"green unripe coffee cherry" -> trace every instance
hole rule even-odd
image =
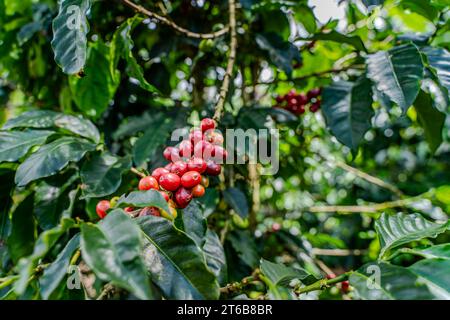
[[[247,218],[243,219],[237,214],[232,213],[232,219],[233,225],[240,229],[247,229],[249,226],[249,222]]]
[[[113,197],[110,201],[111,208],[112,208],[116,207],[117,203],[120,198],[116,196],[117,197]]]
[[[211,52],[214,47],[214,41],[211,39],[205,39],[201,41],[199,47],[200,51],[205,52]]]

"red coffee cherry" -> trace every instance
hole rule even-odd
[[[315,113],[320,109],[320,105],[319,101],[314,103],[310,106],[309,110],[313,113]]]
[[[208,142],[203,140],[194,145],[194,157],[199,158],[208,159],[212,156],[214,155],[214,145]]]
[[[146,190],[155,189],[159,189],[159,186],[157,180],[152,176],[147,176],[139,180],[138,189],[142,191]]]
[[[159,167],[161,168],[157,168],[152,172],[151,176],[155,178],[158,182],[161,175],[169,173],[170,171],[164,168],[163,168]]]
[[[284,100],[284,96],[277,96],[275,99],[278,104],[281,104]]]
[[[272,224],[272,231],[275,232],[279,231],[281,228],[281,224],[280,224],[276,222]]]
[[[200,127],[201,127],[202,132],[204,132],[211,129],[214,129],[216,125],[214,120],[210,118],[205,118],[203,119],[202,119]]]
[[[210,130],[205,134],[205,137],[206,141],[214,145],[222,145],[224,141],[224,139],[221,133]]]
[[[178,208],[186,208],[192,199],[193,196],[192,195],[191,191],[183,187],[182,187],[178,189],[175,194],[175,202]]]
[[[170,172],[172,165],[172,163],[167,164],[164,168],[165,169],[169,172]],[[158,180],[159,182],[159,179]]]
[[[328,279],[332,279],[336,277],[337,276],[333,273],[329,274],[327,274],[326,277]]]
[[[107,215],[107,210],[109,210],[111,206],[110,207],[110,202],[107,200],[100,200],[96,206],[96,212],[98,216],[102,219]]]
[[[345,282],[344,280],[341,284],[341,289],[343,293],[348,293],[350,291],[350,287],[349,282],[347,279]]]
[[[296,97],[297,95],[296,91],[293,89],[291,89],[285,96],[286,100],[289,101],[291,99]]]
[[[181,177],[184,174],[188,171],[188,167],[186,163],[182,161],[178,161],[172,164],[170,172],[176,174]]]
[[[191,158],[187,163],[188,172],[189,171],[196,171],[200,173],[200,174],[204,172],[205,172],[207,165],[205,161],[201,158]]]
[[[183,140],[179,145],[179,149],[180,151],[179,156],[183,157],[188,158],[192,156],[193,148],[191,141],[185,140]]]
[[[221,166],[218,164],[212,161],[208,161],[207,164],[206,174],[207,174],[211,176],[216,176],[220,174],[221,170]]]
[[[214,146],[214,160],[218,163],[223,163],[223,161],[225,161],[228,156],[228,154],[226,150],[223,147],[219,146],[215,145],[217,146]]]
[[[288,103],[288,107],[292,108],[293,107],[297,106],[298,104],[298,102],[296,98],[293,98],[289,100]]]
[[[167,192],[163,191],[159,191],[163,197],[164,197],[167,202],[170,200],[170,197]]]
[[[160,212],[158,208],[154,207],[146,207],[142,209],[139,214],[139,217],[148,216],[152,215],[153,216],[160,216]]]
[[[135,209],[132,207],[125,207],[124,210],[125,212],[130,213],[134,211]]]
[[[199,142],[203,140],[204,136],[201,130],[197,129],[194,129],[194,130],[190,132],[189,137],[190,140],[193,145],[194,145]]]
[[[159,180],[160,186],[166,190],[170,191],[174,191],[178,189],[180,185],[181,181],[180,177],[177,175],[173,173],[167,173],[169,174],[162,175]]]
[[[205,187],[200,184],[199,184],[192,188],[192,194],[194,198],[196,198],[204,196],[205,192]]]
[[[166,160],[171,161],[172,161],[172,154],[174,153],[174,149],[177,149],[173,147],[166,147],[164,151],[163,150],[163,155]],[[179,154],[179,151],[178,152]]]
[[[309,99],[308,97],[303,94],[299,94],[298,96],[297,94],[297,100],[299,105],[306,105],[308,103]]]
[[[186,172],[181,178],[181,185],[186,188],[192,188],[197,185],[200,184],[201,180],[201,174],[196,171],[188,171],[190,172]]]

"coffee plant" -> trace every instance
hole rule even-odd
[[[139,0],[0,0],[0,298],[5,299],[341,299],[450,299],[450,95],[450,4],[448,0],[343,0],[339,1],[275,0]],[[268,161],[254,160],[251,150],[263,143],[274,145]],[[233,143],[244,135],[243,144]]]

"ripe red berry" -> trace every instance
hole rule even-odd
[[[347,279],[345,282],[344,280],[341,284],[341,289],[343,293],[348,293],[350,291],[350,287],[349,282]]]
[[[163,150],[163,155],[166,160],[171,161],[172,161],[172,155],[174,147],[166,147],[164,151]]]
[[[307,104],[309,100],[304,94],[299,94],[296,99],[297,99],[299,105],[303,105],[302,106]]]
[[[278,223],[276,222],[272,224],[272,231],[275,232],[279,231],[281,229],[281,225]]]
[[[173,173],[168,173],[166,174],[161,176],[159,180],[160,186],[166,190],[170,191],[174,191],[178,189],[180,185],[181,181],[180,177],[177,175]]]
[[[288,101],[291,99],[296,97],[297,95],[296,91],[293,89],[292,89],[285,95],[287,96],[285,96]]]
[[[170,172],[176,174],[181,177],[184,174],[188,171],[188,167],[186,163],[182,161],[178,161],[172,164]]]
[[[277,96],[275,99],[278,104],[282,103],[284,101],[284,97],[282,96]]]
[[[316,102],[314,103],[309,107],[311,108],[309,108],[312,113],[316,113],[320,108],[320,103]]]
[[[303,65],[303,63],[301,62],[296,62],[293,66],[294,69],[300,69]]]
[[[134,209],[133,207],[125,207],[124,210],[125,212],[129,213],[135,210]]]
[[[200,184],[199,184],[192,188],[192,194],[194,198],[196,198],[204,196],[205,192],[205,187]]]
[[[204,136],[201,130],[197,129],[194,129],[194,130],[190,132],[189,137],[190,140],[193,145],[194,145],[199,142],[203,140]]]
[[[200,173],[200,174],[204,172],[205,172],[207,165],[205,161],[201,158],[193,158],[189,160],[187,164],[187,167],[189,171],[196,171]]]
[[[170,171],[165,168],[163,168],[159,167],[161,168],[157,168],[152,172],[151,176],[155,178],[158,182],[159,180],[159,178],[164,174],[166,174],[170,172]]]
[[[201,174],[196,171],[188,171],[190,172],[186,172],[181,178],[181,185],[186,188],[192,188],[197,185],[200,184],[201,180]]]
[[[145,207],[140,211],[139,216],[140,217],[152,215],[153,216],[160,216],[160,212],[158,208],[154,207]]]
[[[188,158],[192,156],[193,148],[191,141],[187,140],[183,140],[179,145],[179,149],[180,151],[179,156],[186,158]]]
[[[192,199],[192,192],[189,190],[183,187],[182,187],[178,189],[175,194],[175,200],[177,207],[181,208],[185,208],[189,204]]]
[[[227,151],[222,147],[220,146],[214,146],[214,159],[216,163],[222,163],[227,159],[228,155]]]
[[[224,141],[224,139],[221,133],[210,130],[205,135],[205,137],[206,141],[214,145],[222,145]]]
[[[336,277],[337,276],[333,273],[329,274],[327,274],[326,277],[328,279],[332,279]]]
[[[212,161],[208,161],[207,164],[206,174],[207,174],[211,176],[216,176],[220,174],[221,170],[221,166],[218,164]]]
[[[308,100],[312,100],[311,99],[319,97],[321,93],[321,88],[317,88],[310,90],[307,94]]]
[[[96,212],[98,216],[102,219],[107,215],[107,210],[109,210],[111,206],[110,207],[110,202],[107,200],[102,200],[100,201],[99,201],[96,207]]]
[[[194,156],[197,158],[209,159],[210,157],[214,155],[214,145],[208,142],[203,140],[195,144],[194,151]]]
[[[205,118],[201,120],[201,125],[200,125],[202,132],[204,132],[211,129],[214,129],[216,125],[214,120],[210,118]]]
[[[290,108],[294,107],[298,105],[298,102],[296,98],[293,98],[289,100],[288,103],[288,107]]]
[[[170,196],[166,193],[168,192],[163,191],[159,191],[163,197],[164,197],[167,202],[170,200]]]
[[[139,180],[138,189],[142,191],[146,190],[155,189],[159,189],[159,186],[157,180],[152,176],[147,176]]]

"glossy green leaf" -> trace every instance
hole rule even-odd
[[[315,16],[313,11],[309,6],[305,5],[298,5],[300,6],[296,6],[293,10],[296,18],[303,26],[308,33],[313,34],[317,29],[317,24]]]
[[[311,274],[305,270],[298,268],[288,267],[284,265],[271,262],[261,258],[260,264],[260,268],[262,273],[275,285],[288,286],[290,282],[294,279],[298,279],[303,283],[307,285],[312,283],[318,280]]]
[[[80,172],[80,176],[83,184],[83,194],[85,198],[94,197],[101,197],[109,195],[115,192],[121,184],[122,180],[122,174],[131,169],[131,160],[130,156],[120,157],[114,156],[108,153],[100,153],[95,155],[83,164]]]
[[[421,282],[418,276],[406,268],[401,267],[382,262],[378,264],[374,263],[366,264],[350,275],[349,280],[350,284],[355,290],[356,297],[366,300],[424,300],[436,298],[435,294],[430,289],[423,280]]]
[[[79,248],[80,244],[80,234],[77,234],[71,239],[57,257],[56,260],[51,263],[49,267],[45,269],[42,276],[39,280],[41,291],[41,295],[44,300],[49,299],[50,295],[55,291],[68,273],[68,269],[70,265],[70,261],[75,251]]]
[[[339,81],[324,89],[323,96],[323,103],[322,108],[327,124],[333,134],[339,141],[353,150],[356,150],[363,139],[364,135],[371,127],[371,119],[374,114],[372,107],[372,92],[370,82],[365,78],[361,78],[356,82]]]
[[[240,189],[232,187],[233,188],[228,188],[222,192],[225,200],[241,218],[247,218],[249,213],[249,208],[247,199],[245,195]]]
[[[149,127],[144,133],[136,142],[133,148],[133,157],[134,161],[138,166],[141,165],[148,160],[152,158],[152,155],[156,152],[157,148],[165,143],[167,139],[170,135],[173,129],[173,119],[169,118],[165,118],[165,119]]]
[[[29,150],[34,146],[43,144],[50,135],[55,133],[51,131],[37,130],[28,130],[26,131],[4,131],[0,132],[0,162],[6,161],[9,162],[14,162],[18,160],[28,153]]]
[[[72,76],[69,80],[70,89],[75,103],[80,110],[86,115],[95,119],[99,118],[106,110],[114,96],[119,84],[120,77],[117,70],[110,71],[110,63],[113,58],[108,47],[104,43],[97,41],[89,46],[88,51],[88,59],[83,77]]]
[[[215,232],[208,229],[206,232],[205,242],[203,246],[203,250],[206,260],[207,266],[218,279],[218,282],[225,285],[227,277],[227,264],[224,249],[217,234]]]
[[[428,259],[435,258],[450,259],[450,243],[444,243],[446,244],[435,245],[424,249],[418,250],[420,249],[414,249],[413,251],[418,254],[419,254]]]
[[[98,277],[105,281],[110,281],[114,284],[129,291],[135,295],[140,299],[150,299],[152,295],[147,274],[141,254],[141,233],[139,228],[136,224],[123,210],[118,209],[111,212],[98,225],[90,224],[83,224],[81,227],[81,248],[83,260],[89,265]]]
[[[381,259],[386,257],[390,250],[413,241],[422,239],[423,238],[433,238],[447,230],[450,225],[450,222],[440,224],[428,221],[418,214],[410,214],[398,213],[394,215],[383,213],[379,219],[375,223],[375,228],[377,232],[381,247],[380,255],[379,256]]]
[[[446,259],[438,258],[428,259],[424,259],[415,263],[411,266],[407,268],[415,274],[426,280],[427,283],[431,290],[437,295],[441,297],[445,297],[446,300],[450,299],[450,260],[448,255]]]
[[[21,164],[17,170],[15,180],[16,184],[20,186],[25,186],[30,182],[41,178],[53,175],[67,166],[71,162],[78,162],[87,152],[95,149],[95,145],[86,141],[86,140],[73,137],[64,137],[43,146],[36,152],[31,155]]]
[[[11,257],[16,263],[21,258],[30,255],[33,250],[35,239],[36,225],[33,210],[34,194],[31,194],[21,202],[12,214],[11,225],[11,233],[7,240],[8,249]]]
[[[87,35],[89,28],[86,16],[91,4],[91,0],[59,0],[59,11],[58,15],[53,22],[53,36],[52,45],[55,56],[55,60],[62,69],[64,73],[71,74],[77,74],[83,69],[86,59]]]
[[[15,187],[14,180],[15,171],[11,168],[7,167],[0,167],[0,181],[2,182],[0,185],[0,243],[4,241],[9,236],[10,232],[10,220],[9,211],[13,203],[12,195]]]
[[[230,242],[234,250],[235,250],[242,261],[244,263],[250,268],[254,268],[258,265],[260,258],[258,254],[254,238],[247,230],[236,230],[229,233],[227,238]]]
[[[367,50],[363,42],[359,36],[348,36],[340,33],[334,30],[329,31],[331,32],[323,33],[319,33],[314,35],[311,39],[312,40],[322,40],[331,41],[339,43],[344,43],[348,44],[352,46],[359,51],[362,51],[367,52]]]
[[[431,21],[434,21],[438,16],[439,12],[429,1],[417,0],[401,0],[400,2],[400,6],[406,10],[409,10],[423,16],[424,17]]]
[[[135,16],[126,20],[116,31],[111,42],[111,51],[114,56],[114,60],[110,66],[111,70],[116,65],[120,56],[127,62],[127,72],[130,77],[134,78],[138,81],[141,88],[150,92],[158,92],[158,89],[149,83],[145,78],[143,69],[134,56],[133,53],[134,42],[131,36],[132,32],[136,26],[143,22],[143,18],[139,16]]]
[[[292,73],[293,69],[293,61],[298,62],[303,62],[299,51],[297,47],[291,43],[282,39],[278,34],[274,33],[267,33],[265,34],[257,34],[255,38],[257,46],[266,53],[271,62],[278,68],[285,72],[289,77]]]
[[[443,141],[443,131],[446,115],[440,111],[433,105],[433,101],[431,97],[428,93],[421,91],[417,97],[416,101],[414,103],[414,107],[417,113],[418,120],[424,130],[426,139],[432,153],[436,151]]]
[[[183,223],[183,228],[184,232],[188,234],[195,242],[200,248],[204,246],[206,233],[207,229],[206,221],[204,217],[200,207],[198,203],[194,199],[189,205],[189,206],[182,210],[181,216]]]
[[[413,104],[420,90],[420,83],[423,77],[424,68],[421,56],[416,46],[412,44],[408,44],[395,47],[387,51],[381,51],[368,56],[367,60],[368,70],[368,77],[372,80],[379,91],[386,95],[395,103],[401,107],[404,112]]]
[[[450,93],[450,53],[446,50],[442,48],[437,48],[427,47],[422,49],[426,56],[429,64],[432,68],[440,82],[441,86],[443,86],[447,91],[448,96]]]
[[[168,299],[217,299],[219,296],[219,287],[215,277],[207,267],[203,253],[193,240],[180,230],[174,227],[172,223],[166,219],[152,216],[147,216],[136,219],[145,235],[144,254],[145,263],[151,275],[152,281],[159,287],[163,294]]]
[[[148,190],[146,191],[133,191],[127,195],[123,195],[117,202],[117,206],[124,207],[130,206],[133,207],[140,207],[138,208],[147,207],[157,207],[166,211],[166,212],[170,212],[167,202],[160,192],[155,190]]]
[[[17,128],[38,128],[42,129],[47,128],[56,128],[64,130],[89,139],[96,143],[100,142],[100,135],[97,129],[92,122],[79,116],[69,115],[48,110],[35,110],[20,114],[19,116],[11,119],[3,126],[2,130],[7,130]]]

